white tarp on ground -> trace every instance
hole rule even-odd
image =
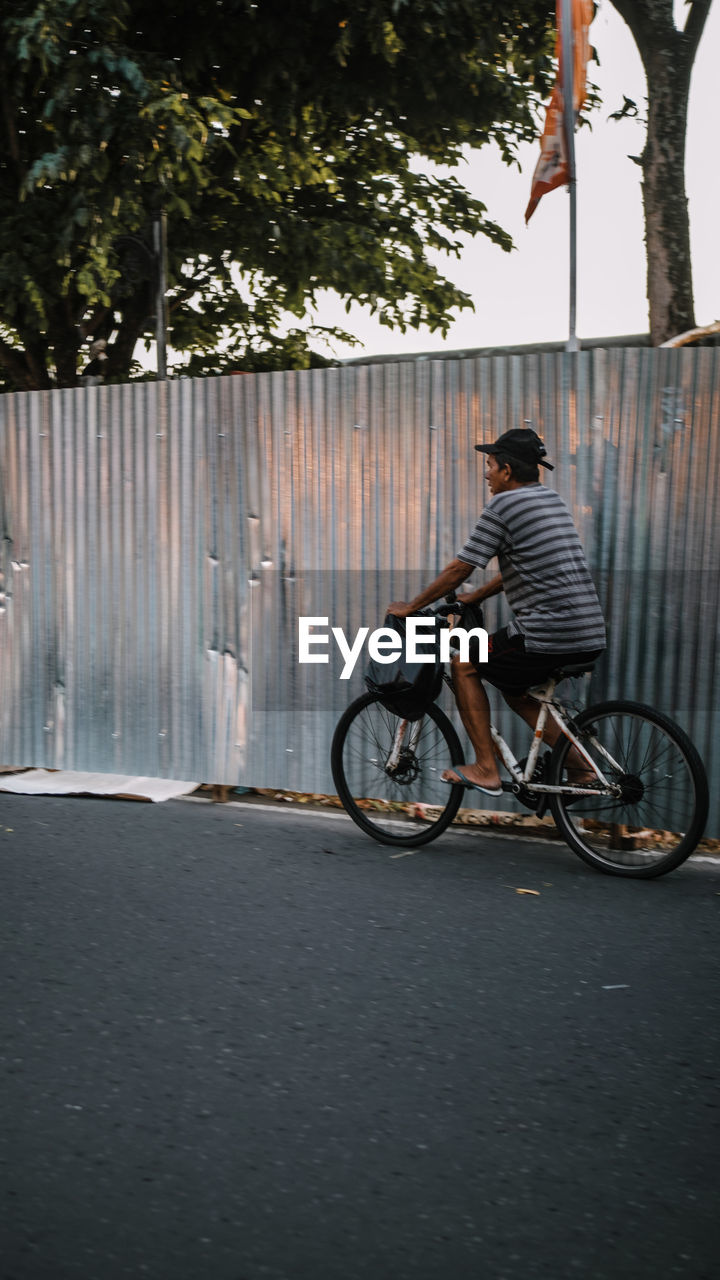
[[[0,790],[20,794],[53,795],[87,795],[110,796],[145,800],[158,802],[186,795],[196,790],[199,783],[138,776],[113,775],[67,771],[50,771],[42,769],[36,769],[12,775],[0,775]]]

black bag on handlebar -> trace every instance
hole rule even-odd
[[[393,714],[409,721],[415,721],[421,718],[438,696],[442,683],[443,664],[440,659],[439,638],[444,621],[431,610],[419,610],[415,616],[431,618],[435,621],[435,634],[429,629],[417,638],[422,654],[432,656],[432,660],[423,662],[409,660],[407,654],[405,620],[389,613],[384,620],[383,628],[397,633],[402,642],[402,650],[388,663],[380,663],[371,659],[365,675],[365,683],[369,691],[378,695],[384,707]]]

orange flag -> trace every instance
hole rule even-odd
[[[557,30],[556,53],[558,64],[557,80],[547,109],[545,126],[541,141],[541,153],[533,177],[530,200],[524,217],[527,224],[543,195],[559,186],[566,185],[571,181],[564,121],[564,91],[562,69],[562,3],[570,3],[573,38],[573,108],[575,120],[586,98],[587,63],[590,55],[589,30],[594,14],[593,0],[557,0],[556,13]]]

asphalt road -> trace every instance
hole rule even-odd
[[[5,1280],[262,1280],[571,1280],[717,1279],[720,1263],[718,937],[720,870],[702,862],[655,882],[618,881],[589,870],[561,846],[457,832],[408,857],[374,844],[342,818],[183,802],[159,805],[1,796],[0,849],[5,916],[3,958],[0,1276]]]

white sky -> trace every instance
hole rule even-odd
[[[339,324],[363,339],[362,349],[335,345],[336,357],[427,351],[567,339],[568,323],[568,195],[563,188],[544,196],[526,229],[523,219],[539,149],[535,143],[519,149],[522,172],[505,166],[490,148],[474,153],[458,177],[487,205],[487,215],[509,231],[518,248],[509,255],[480,236],[466,244],[461,260],[443,258],[442,271],[472,295],[477,310],[462,312],[445,339],[424,329],[403,334],[385,329],[357,306],[346,316],[344,305],[328,293],[316,317],[322,324]],[[601,0],[589,35],[602,64],[590,63],[590,78],[600,86],[603,105],[594,113],[592,129],[582,128],[576,135],[578,186],[578,336],[587,338],[648,332],[640,168],[627,157],[643,150],[644,126],[637,121],[608,122],[609,113],[621,107],[624,94],[636,101],[643,114],[646,90],[642,65],[629,29],[607,0]],[[712,6],[694,68],[689,111],[686,174],[690,211],[696,321],[704,325],[720,318],[720,255],[718,251],[720,176],[718,57],[720,50],[720,4]],[[686,5],[676,2],[676,10],[682,22]]]

